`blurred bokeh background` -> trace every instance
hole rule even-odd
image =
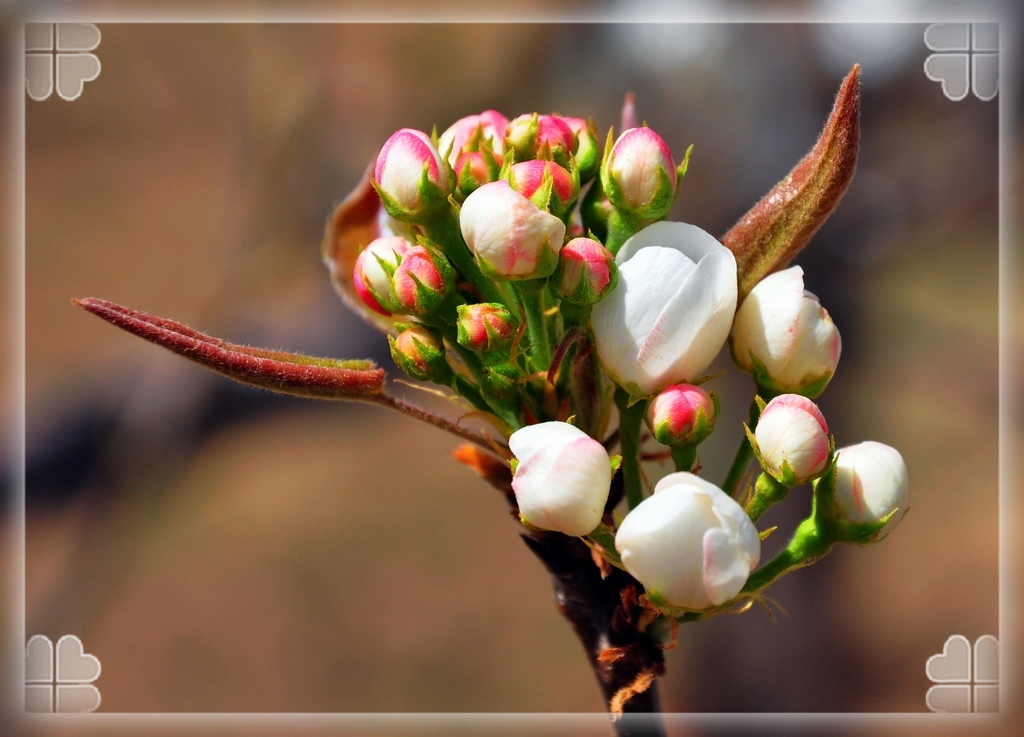
[[[510,116],[539,110],[594,117],[601,131],[617,124],[624,92],[635,93],[639,114],[680,154],[693,142],[694,154],[674,216],[721,235],[813,144],[842,78],[856,62],[864,68],[860,169],[841,207],[796,261],[843,333],[843,360],[820,404],[841,446],[872,438],[900,448],[911,470],[912,512],[885,543],[866,549],[843,548],[769,592],[786,612],[769,619],[761,609],[683,627],[661,686],[664,708],[682,712],[923,712],[928,685],[923,664],[952,635],[999,634],[998,101],[951,101],[923,73],[925,25],[434,24],[182,25],[103,24],[100,75],[77,100],[26,103],[27,301],[27,633],[78,636],[102,662],[103,712],[600,711],[601,698],[576,640],[553,606],[547,575],[524,547],[499,495],[449,458],[454,439],[371,407],[283,398],[240,387],[100,322],[69,304],[72,297],[101,297],[179,321],[228,340],[323,355],[375,358],[395,376],[384,339],[342,307],[318,253],[325,220],[393,130],[443,128],[459,117],[493,107]],[[725,413],[701,457],[710,479],[720,479],[734,450],[753,385],[722,355],[716,384]],[[777,545],[809,508],[806,492],[796,492],[764,521],[779,525]]]

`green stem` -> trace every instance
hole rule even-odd
[[[626,211],[616,208],[612,208],[607,220],[607,235],[605,246],[612,254],[617,254],[622,245],[637,232],[641,229],[642,223],[636,216]]]
[[[769,562],[752,573],[742,590],[740,596],[751,596],[763,590],[782,576],[786,574],[815,562],[829,552],[835,543],[835,539],[822,529],[813,513],[799,525],[792,539],[785,549]]]
[[[458,220],[450,210],[423,225],[427,238],[440,246],[445,255],[462,275],[479,293],[483,301],[507,304],[504,296],[498,286],[483,275],[462,236]]]
[[[731,600],[711,609],[698,612],[688,612],[675,618],[682,623],[703,620],[730,608],[742,600],[754,597],[784,575],[812,564],[828,553],[835,544],[837,540],[833,530],[813,512],[811,516],[804,520],[798,527],[788,545],[774,558],[752,573],[740,593]]]
[[[732,463],[723,482],[722,489],[731,496],[735,497],[738,491],[737,487],[744,476],[750,461],[753,457],[753,449],[748,439],[744,433]],[[748,425],[752,433],[755,429],[759,416],[759,409],[756,401],[752,401],[750,407],[748,415]]]
[[[616,387],[614,398],[620,414],[619,426],[620,444],[622,455],[622,470],[627,502],[631,510],[644,500],[640,461],[640,438],[647,401],[638,401],[629,407],[629,395],[624,389]]]
[[[789,489],[767,473],[762,472],[758,478],[755,487],[755,492],[747,506],[746,510],[752,522],[756,522],[771,506],[783,500],[787,496]]]
[[[543,311],[543,302],[542,298],[544,282],[538,279],[515,282],[515,290],[526,318],[528,334],[530,342],[530,354],[535,370],[542,371],[547,371],[551,362],[551,348],[546,321]]]
[[[693,468],[697,453],[697,443],[690,443],[671,447],[670,452],[677,472],[683,471],[690,472]]]

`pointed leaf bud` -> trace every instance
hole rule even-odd
[[[460,345],[469,349],[484,352],[503,349],[509,346],[513,339],[519,326],[519,320],[501,303],[480,303],[478,304],[460,305],[458,309],[457,340]]]
[[[497,279],[534,279],[549,277],[556,267],[565,232],[565,225],[559,218],[540,209],[527,198],[512,189],[506,181],[500,180],[482,186],[470,195],[462,206],[460,218],[461,231],[481,270],[487,276]]]
[[[416,380],[433,382],[444,385],[450,384],[453,373],[447,362],[445,348],[441,335],[422,325],[415,324],[404,326],[397,336],[388,336],[391,354],[395,362],[407,375]]]
[[[634,397],[649,396],[672,384],[695,380],[709,366],[725,343],[735,310],[736,288],[735,260],[726,248],[699,227],[683,223],[661,222],[646,227],[626,242],[617,257],[620,277],[618,286],[594,306],[591,320],[598,354],[602,364],[615,381]]]
[[[613,255],[599,243],[593,239],[580,237],[569,241],[561,250],[558,265],[552,277],[552,283],[557,293],[563,299],[575,305],[587,305],[596,303],[615,288],[618,283],[618,269]]]
[[[347,399],[372,401],[383,393],[385,373],[370,361],[330,359],[256,348],[230,343],[204,334],[173,321],[134,310],[105,300],[86,298],[71,301],[113,325],[237,381],[282,393],[326,399]]]
[[[509,446],[517,460],[512,483],[522,520],[533,527],[560,532],[572,536],[586,535],[596,528],[600,522],[609,493],[612,474],[611,461],[603,445],[572,425],[562,422],[546,422],[521,428],[509,437]]]
[[[569,127],[576,139],[573,155],[579,172],[579,179],[581,183],[586,183],[597,175],[601,163],[600,148],[596,129],[592,120],[588,120],[563,116],[562,119]]]
[[[865,544],[883,539],[906,513],[909,503],[908,472],[904,459],[896,449],[878,442],[869,441],[839,449],[836,456],[834,496],[832,508],[840,527],[840,537],[849,543]]]
[[[627,514],[615,535],[615,546],[627,571],[640,581],[653,599],[660,599],[672,606],[697,611],[722,604],[739,594],[760,558],[760,541],[757,531],[741,506],[716,486],[690,473],[678,472],[665,477],[655,486],[655,492]]]
[[[803,484],[818,476],[825,470],[831,455],[831,450],[827,424],[823,415],[811,399],[795,394],[783,394],[769,401],[760,415],[754,434],[757,455],[765,472],[787,487]]]
[[[563,166],[567,166],[574,147],[574,134],[570,127],[562,118],[552,115],[525,114],[517,117],[510,122],[506,131],[506,145],[514,151],[516,161],[521,161],[538,158],[552,160]]]
[[[601,182],[609,201],[612,205],[645,219],[658,219],[666,216],[674,203],[677,183],[677,171],[669,148],[662,138],[648,127],[625,130],[606,154],[601,169]]]
[[[537,160],[530,160],[515,164],[508,169],[507,178],[512,188],[529,199],[539,208],[547,210],[563,220],[579,196],[579,177],[563,167],[551,161]]]
[[[401,257],[401,262],[395,271],[391,281],[393,295],[397,312],[421,316],[434,312],[451,290],[455,276],[453,269],[443,254],[435,248],[422,245],[418,245],[409,248]]]
[[[736,254],[739,273],[739,290],[741,298],[768,274],[787,265],[807,243],[836,207],[852,179],[856,166],[859,141],[859,65],[855,65],[841,86],[834,107],[816,144],[788,175],[747,212],[723,238],[723,243]]]
[[[356,260],[353,272],[353,280],[355,291],[366,305],[385,316],[399,310],[393,297],[391,280],[404,255],[412,245],[401,236],[389,236],[375,239],[360,253]]]
[[[700,387],[692,384],[675,384],[662,391],[650,402],[646,417],[648,426],[656,440],[666,446],[696,445],[711,435],[718,413],[718,399]]]
[[[841,352],[841,337],[829,315],[815,296],[803,288],[803,271],[798,265],[769,276],[756,285],[737,310],[730,343],[734,360],[741,369],[751,374],[758,386],[776,392],[791,392],[814,398],[822,393],[835,372]]]
[[[401,129],[390,137],[379,152],[374,169],[374,181],[384,207],[390,216],[404,222],[422,222],[429,219],[439,210],[446,206],[453,184],[448,164],[443,159],[428,135],[413,129]]]

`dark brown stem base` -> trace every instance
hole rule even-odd
[[[590,550],[580,539],[556,533],[533,532],[522,536],[528,547],[543,563],[553,578],[556,605],[572,626],[584,648],[610,710],[627,692],[622,691],[647,684],[647,688],[621,702],[621,716],[613,715],[616,734],[622,737],[663,737],[664,733],[656,678],[664,673],[663,651],[659,644],[638,629],[637,622],[643,611],[637,604],[637,592],[643,590],[633,577],[617,568],[605,568],[606,577],[602,578],[602,569],[595,563]]]

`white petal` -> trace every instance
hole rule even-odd
[[[733,350],[743,366],[749,367],[749,352],[753,353],[766,367],[773,378],[790,357],[796,333],[795,329],[803,301],[803,271],[798,265],[788,269],[769,275],[757,284],[739,307],[733,329]]]
[[[617,378],[626,383],[640,383],[647,376],[637,365],[638,354],[664,309],[676,295],[679,280],[696,269],[695,264],[677,251],[663,248],[649,248],[619,269],[619,285],[593,307],[592,322],[599,357],[607,369]]]
[[[616,262],[621,265],[630,259],[643,248],[657,246],[673,249],[682,253],[695,263],[708,254],[723,250],[729,251],[720,242],[707,232],[692,224],[680,222],[660,221],[647,226],[626,241],[620,249],[616,257]]]
[[[719,528],[711,528],[705,534],[703,540],[703,577],[707,596],[711,603],[717,606],[727,601],[738,594],[748,579],[751,570],[749,562],[741,549],[737,547],[735,539],[726,531]]]

